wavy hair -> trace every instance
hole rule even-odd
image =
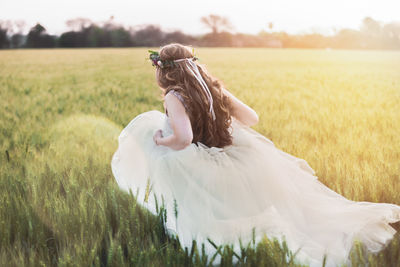
[[[211,93],[213,100],[213,108],[217,119],[213,120],[211,112],[209,112],[209,102],[206,94],[200,84],[186,66],[184,61],[176,63],[178,66],[164,68],[156,67],[156,79],[163,92],[163,98],[172,89],[178,91],[182,96],[187,107],[186,111],[190,119],[193,132],[193,138],[192,143],[200,142],[209,147],[218,147],[222,148],[232,144],[232,136],[229,129],[232,122],[231,114],[232,106],[232,102],[229,97],[224,94],[222,90],[224,86],[222,82],[208,73],[205,67],[195,61],[200,73],[207,85]],[[177,43],[172,43],[161,47],[159,53],[161,60],[173,60],[193,57],[191,46],[187,46]]]

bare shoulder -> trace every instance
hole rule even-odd
[[[170,119],[171,126],[174,132],[178,136],[191,138],[192,134],[191,123],[189,116],[184,105],[178,98],[179,97],[172,93],[167,93],[164,98],[168,116]]]
[[[174,93],[175,92],[171,90],[166,94],[164,98],[165,104],[170,113],[175,112],[181,113],[182,111],[183,113],[185,112],[185,108],[183,104],[181,99],[179,99],[178,95]]]

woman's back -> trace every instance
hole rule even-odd
[[[222,91],[229,99],[233,103],[230,107],[230,116],[233,116],[240,121],[244,125],[250,126],[258,122],[258,117],[255,111],[234,96],[225,89],[223,87]],[[184,97],[176,90],[172,89],[166,94],[171,94],[175,96],[180,102],[184,108],[186,114],[190,121],[190,112],[189,105],[185,101]],[[194,139],[191,143],[201,142],[206,145],[213,146],[208,144],[205,140],[198,139]],[[168,110],[164,100],[164,109],[167,116],[169,117]],[[200,127],[193,126],[194,122],[191,121],[192,126],[192,130],[195,129],[199,129]],[[193,133],[194,137],[198,133]],[[221,147],[222,146],[213,145],[217,147]],[[179,116],[184,114],[180,114]]]

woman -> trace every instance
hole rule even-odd
[[[283,236],[292,252],[301,249],[295,257],[302,262],[314,266],[321,266],[324,256],[327,256],[326,267],[346,263],[354,241],[359,239],[372,253],[381,250],[393,237],[396,231],[388,224],[400,221],[400,206],[387,203],[355,202],[345,198],[328,188],[318,180],[313,169],[304,160],[281,151],[268,139],[249,127],[259,122],[256,112],[227,91],[219,80],[211,76],[202,65],[196,63],[197,58],[189,47],[174,43],[162,47],[159,52],[151,51],[150,59],[156,68],[156,79],[164,94],[165,113],[154,110],[140,114],[128,124],[119,137],[119,146],[112,160],[112,171],[121,189],[138,193],[137,200],[156,214],[156,199],[164,199],[167,215],[166,227],[170,232],[178,235],[181,245],[190,248],[194,238],[198,244],[204,243],[208,254],[213,254],[216,249],[207,241],[208,237],[217,244],[233,244],[238,251],[238,238],[246,243],[251,240],[253,227],[258,241],[264,234],[282,241]]]

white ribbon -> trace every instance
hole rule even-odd
[[[198,81],[205,92],[209,101],[210,105],[209,113],[211,111],[213,120],[217,119],[216,118],[215,113],[213,107],[213,99],[210,91],[206,83],[202,77],[198,69],[197,65],[193,62],[193,58],[182,58],[184,59],[180,59],[174,60],[174,62],[178,62],[185,61],[188,68],[193,75]]]

